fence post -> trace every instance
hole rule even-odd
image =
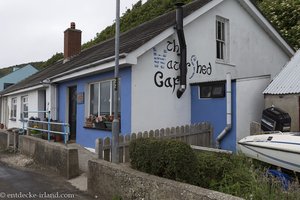
[[[50,143],[50,121],[51,123],[50,118],[50,109],[48,112],[48,140]]]
[[[160,131],[159,136],[160,138],[164,138],[165,136],[165,129],[161,128],[163,129],[160,129],[159,133]]]
[[[154,132],[155,131],[151,130],[149,132],[149,138],[153,138],[154,136]]]
[[[104,147],[103,145],[104,151],[104,160],[109,161],[111,161],[111,139],[108,137],[107,136],[104,140]]]
[[[125,163],[130,161],[129,149],[129,145],[131,140],[131,138],[129,134],[128,134],[126,135],[125,136],[125,141],[124,152],[125,150],[124,155],[125,156],[124,161]]]
[[[98,158],[99,159],[103,159],[103,140],[101,138],[97,138],[95,142],[96,143],[95,146],[95,153],[97,154]]]
[[[155,138],[159,138],[160,134],[158,129],[157,128],[154,132],[154,136]]]
[[[119,163],[124,163],[124,150],[125,152],[124,147],[124,141],[125,139],[123,135],[119,135],[119,147],[118,149],[119,153],[119,157],[118,159]]]
[[[149,136],[148,131],[144,131],[143,134],[142,138],[143,137],[144,138],[148,138]]]

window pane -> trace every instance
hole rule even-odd
[[[220,41],[217,41],[216,44],[217,58],[220,59],[224,59],[224,43]]]
[[[216,44],[216,50],[217,56],[216,56],[219,60],[221,58],[220,53],[220,47],[219,43],[221,42],[217,41]]]
[[[211,96],[212,86],[200,86],[200,97],[203,98],[210,98]]]
[[[224,59],[224,43],[222,42],[220,42],[220,59]]]
[[[220,23],[222,24],[221,29],[221,34],[222,32],[221,39],[223,41],[225,41],[225,26],[224,28],[225,24],[224,23]]]
[[[17,100],[18,99],[15,98],[11,99],[11,116],[12,118],[16,118],[17,112],[16,114],[17,106]]]
[[[100,115],[109,115],[110,113],[110,83],[112,82],[108,81],[105,81],[107,82],[101,82],[100,85]]]
[[[99,108],[98,104],[99,100],[98,102],[99,90],[99,84],[97,83],[95,84],[91,84],[90,87],[90,114],[97,116],[98,116],[98,108]]]
[[[217,21],[217,39],[220,39],[218,40],[222,39],[221,35],[222,35],[221,31],[222,33],[221,26],[221,22],[219,21]]]
[[[224,94],[224,87],[221,85],[217,85],[219,86],[214,86],[212,91],[212,95],[215,96],[223,96]]]
[[[28,98],[29,97],[25,96],[23,98],[22,96],[21,103],[22,101],[21,108],[21,114],[22,118],[28,118],[28,112],[23,113],[25,112],[23,111],[28,111]]]

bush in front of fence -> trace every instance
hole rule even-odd
[[[192,184],[197,184],[198,176],[199,172],[198,167],[198,161],[197,157],[194,152],[189,145],[180,141],[174,140],[162,140],[151,138],[140,138],[135,140],[131,141],[129,148],[131,163],[132,167],[136,169],[144,172],[162,177]]]

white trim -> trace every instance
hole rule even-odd
[[[115,56],[112,56],[105,58],[85,65],[83,65],[82,66],[66,71],[61,73],[48,78],[48,79],[52,79],[63,76],[63,75],[71,73],[74,71],[76,71],[80,69],[85,69],[83,68],[95,65],[98,65],[102,63],[111,62],[109,61],[114,60]],[[125,54],[121,54],[118,56],[125,56],[125,58],[127,54],[123,53]]]
[[[248,0],[238,0],[238,1],[242,6],[255,20],[258,24],[262,26],[262,27],[270,36],[290,57],[293,56],[295,52],[289,45],[273,27],[265,18],[255,6]]]
[[[41,89],[39,88],[44,88],[47,86],[42,85],[39,85],[35,86],[19,90],[4,94],[1,96],[8,96],[17,94],[30,91],[32,90]]]
[[[208,3],[202,7],[186,17],[185,16],[184,22],[184,26],[185,26],[192,22],[199,17],[215,7],[216,6],[224,1],[225,0],[213,0],[213,1]]]
[[[174,28],[175,27],[170,27],[164,31],[135,50],[128,54],[128,57],[132,57],[137,58],[142,55],[150,49],[158,44],[176,32]],[[183,25],[184,26],[188,25],[190,23],[203,14],[207,12],[220,3],[224,1],[225,0],[217,0],[210,2],[205,5],[191,14],[184,18]]]
[[[271,75],[260,75],[262,76],[249,77],[245,77],[236,79],[236,82],[250,81],[253,80],[264,79],[271,78]]]
[[[113,59],[113,61],[111,61],[102,65],[100,65],[86,69],[80,70],[82,71],[75,72],[71,74],[68,74],[60,77],[54,78],[53,79],[51,82],[58,82],[63,81],[74,78],[90,74],[95,74],[96,72],[112,70],[115,64]],[[128,64],[130,65],[132,63],[127,63],[128,59],[124,58],[125,59],[120,59],[119,64],[122,65]],[[77,67],[76,69],[78,69]]]

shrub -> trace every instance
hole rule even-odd
[[[130,153],[132,167],[138,170],[155,175],[175,180],[192,184],[196,184],[198,179],[197,175],[199,170],[198,169],[198,165],[197,158],[194,152],[190,146],[180,141],[172,140],[162,140],[147,138],[141,138],[131,142],[129,149]]]
[[[241,155],[234,155],[206,152],[198,152],[199,166],[199,174],[201,182],[198,183],[198,186],[241,197],[247,199],[298,199],[300,190],[291,189],[285,192],[282,187],[281,182],[276,179],[266,175],[266,171],[268,166],[263,163],[257,162],[253,163],[253,160]]]

